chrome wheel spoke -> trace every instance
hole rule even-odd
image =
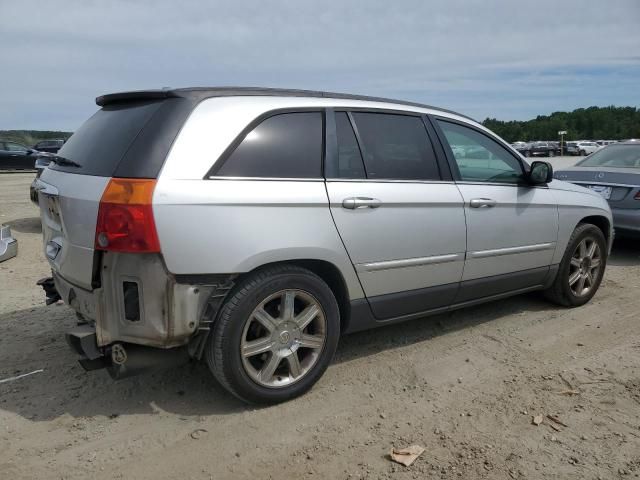
[[[286,290],[283,295],[281,302],[281,313],[280,318],[284,320],[290,320],[294,318],[294,310],[295,292],[290,290]]]
[[[592,285],[593,285],[594,281],[593,273],[590,271],[585,274],[585,279],[587,280],[589,289]]]
[[[580,258],[584,258],[586,256],[587,252],[586,239],[579,244],[579,245],[578,249]]]
[[[302,370],[298,356],[297,352],[293,352],[286,357],[285,357],[289,367],[289,371],[292,378],[297,378],[302,374]]]
[[[593,258],[591,262],[591,268],[592,270],[599,267],[600,265],[600,259],[598,258]]]
[[[270,332],[273,332],[276,328],[278,322],[262,308],[260,308],[254,311],[253,316],[260,324]]]
[[[583,293],[585,287],[586,275],[580,275],[579,277],[577,289],[577,294],[580,295]]]
[[[313,304],[306,308],[298,315],[294,318],[294,322],[298,325],[298,327],[301,331],[305,329],[311,322],[320,312],[320,310],[317,305]]]
[[[580,258],[572,257],[570,263],[573,266],[577,268],[580,268],[581,264],[581,262]]]
[[[572,286],[581,278],[581,274],[579,270],[575,272],[569,277],[569,285]]]
[[[245,342],[242,348],[242,353],[244,357],[249,357],[271,351],[274,345],[274,343],[270,337],[265,337],[256,340]]]
[[[277,355],[272,353],[268,361],[264,364],[262,368],[259,372],[259,378],[264,382],[269,382],[273,377],[276,370],[281,362],[282,358]]]
[[[319,349],[323,346],[324,342],[324,338],[322,336],[318,335],[303,334],[300,339],[299,342],[300,347],[315,349]]]
[[[595,254],[598,247],[597,243],[594,241],[592,241],[592,242],[588,249],[587,254],[586,256],[591,259],[593,258]]]

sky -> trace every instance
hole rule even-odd
[[[640,106],[640,0],[423,0],[221,1],[209,0],[0,0],[0,129],[74,130],[97,109],[95,97],[108,92],[165,87],[208,86],[256,86],[312,89],[397,98],[451,109],[480,120],[489,117],[505,120],[523,120],[550,113],[595,105]]]

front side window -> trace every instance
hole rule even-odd
[[[442,130],[451,148],[462,181],[480,182],[517,183],[522,179],[523,175],[522,165],[507,149],[487,136],[471,128],[438,119],[438,124]]]
[[[297,112],[277,114],[266,119],[245,135],[241,142],[218,169],[216,175],[220,176],[241,177],[310,178],[322,178],[323,121],[321,112]]]
[[[367,178],[372,179],[431,180],[439,180],[440,176],[433,148],[422,119],[416,116],[394,114],[353,112],[353,116],[360,138]]]

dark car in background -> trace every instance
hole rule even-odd
[[[625,142],[615,143],[600,149],[572,167],[566,168],[555,172],[554,177],[559,180],[566,181],[586,187],[599,194],[609,202],[613,215],[614,227],[617,235],[640,237],[640,141],[629,140]]]
[[[38,152],[35,150],[13,141],[5,140],[0,139],[0,170],[33,170],[36,158],[38,157]]]
[[[519,152],[526,157],[534,157],[538,156],[553,157],[559,154],[559,145],[555,142],[537,141],[529,143],[524,149]]]
[[[64,139],[51,139],[47,140],[43,140],[35,144],[32,148],[37,151],[51,153],[57,153],[64,144],[66,140]]]

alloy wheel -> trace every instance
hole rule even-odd
[[[586,237],[577,246],[571,258],[568,279],[569,286],[573,294],[579,297],[584,296],[589,294],[595,285],[601,270],[602,260],[602,255],[600,247],[597,241],[592,237]]]
[[[262,386],[273,388],[285,387],[302,379],[318,361],[326,340],[327,331],[326,318],[320,303],[316,298],[307,292],[295,289],[287,289],[276,292],[264,299],[252,312],[245,324],[241,338],[240,351],[244,370],[252,380]]]

